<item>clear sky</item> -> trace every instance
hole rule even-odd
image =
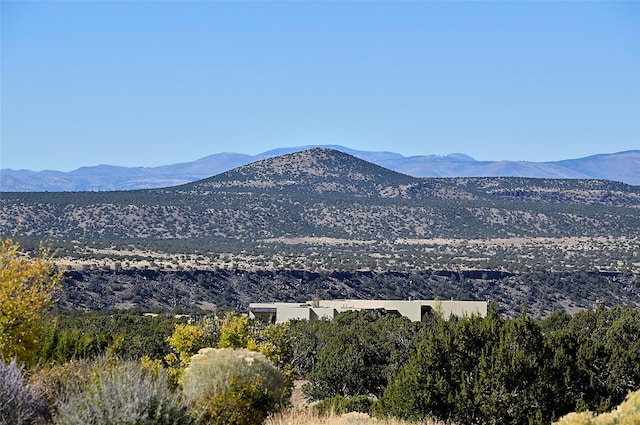
[[[70,170],[86,165],[152,166],[190,161],[222,151],[255,154],[275,148],[316,144],[338,144],[359,150],[392,151],[407,155],[465,153],[479,160],[518,160],[541,161],[576,158],[598,153],[640,149],[640,2],[601,2],[264,1],[179,1],[39,2],[3,0],[1,4],[1,168]]]

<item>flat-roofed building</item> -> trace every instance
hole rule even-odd
[[[249,316],[277,323],[283,323],[293,319],[314,320],[325,318],[331,320],[340,312],[352,310],[369,311],[376,312],[380,314],[398,314],[406,317],[413,321],[425,321],[435,313],[440,314],[445,318],[452,316],[478,315],[484,317],[487,312],[487,301],[421,300],[368,300],[344,299],[342,300],[323,300],[309,301],[305,303],[250,303],[249,308]]]
[[[323,306],[315,306],[310,302],[308,303],[251,303],[249,307],[249,318],[259,318],[268,321],[278,323],[283,323],[293,319],[304,320],[333,319],[336,313],[334,308]]]

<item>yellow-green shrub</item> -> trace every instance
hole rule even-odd
[[[597,415],[591,412],[571,413],[561,418],[554,425],[635,425],[640,424],[640,390],[628,394],[624,402],[619,405],[615,410]]]
[[[183,393],[194,416],[199,418],[201,423],[213,424],[248,425],[260,424],[268,415],[281,409],[284,384],[280,372],[263,354],[243,349],[221,349],[205,348],[192,357],[183,375]]]
[[[196,353],[201,348],[205,337],[204,331],[198,326],[190,324],[176,324],[172,335],[166,339],[173,349],[178,353],[180,361],[184,365],[188,364],[189,358]]]
[[[249,338],[249,331],[248,327],[249,323],[246,317],[236,315],[232,313],[228,313],[225,317],[223,324],[220,331],[220,336],[218,344],[219,348],[246,348]]]
[[[30,363],[37,350],[37,337],[43,322],[43,314],[55,304],[55,293],[60,287],[59,283],[62,278],[62,272],[56,268],[51,250],[43,244],[32,259],[21,250],[19,244],[10,239],[0,239],[0,354],[9,359],[16,357],[19,364]]]

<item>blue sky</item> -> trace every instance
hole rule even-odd
[[[347,2],[291,1],[104,2],[88,1],[58,2],[1,1],[1,168],[70,170],[86,165],[154,166],[189,161],[218,152],[260,153],[274,148],[315,144],[340,144],[354,149],[397,152],[406,155],[465,153],[479,160],[557,160],[640,148],[640,2],[433,2],[429,1]]]

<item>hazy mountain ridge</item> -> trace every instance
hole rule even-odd
[[[617,181],[640,186],[640,150],[595,155],[583,158],[551,162],[499,161],[478,161],[464,154],[452,154],[444,156],[431,155],[405,157],[397,153],[360,151],[333,145],[324,145],[274,149],[255,156],[232,153],[215,154],[190,162],[154,167],[123,167],[104,165],[80,168],[69,172],[16,170],[6,169],[0,170],[0,191],[92,191],[129,190],[165,187],[187,183],[210,177],[259,160],[318,147],[328,148],[340,151],[397,172],[415,177],[520,177],[543,178],[598,179]]]

